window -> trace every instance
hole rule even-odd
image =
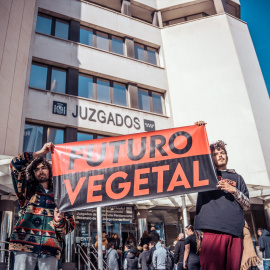
[[[110,85],[109,81],[101,79],[97,79],[97,100],[110,103]]]
[[[94,138],[93,134],[89,134],[80,132],[77,132],[77,141],[81,141],[90,140],[94,139]]]
[[[51,75],[51,90],[55,92],[61,93],[65,93],[66,85],[66,71],[62,69],[54,68],[52,68]]]
[[[93,99],[93,78],[89,76],[85,75],[79,75],[78,88],[78,96],[87,98],[92,99]]]
[[[81,27],[80,30],[80,43],[91,46],[93,46],[93,30],[83,27]]]
[[[55,128],[55,127],[42,126],[34,124],[30,124],[26,123],[25,125],[24,140],[23,147],[23,151],[34,152],[35,152],[41,149],[45,142],[52,142],[55,144],[59,144],[64,143],[64,129]],[[49,152],[46,156],[46,158],[51,158],[51,154]]]
[[[38,64],[32,64],[31,69],[30,81],[29,85],[32,87],[43,89],[46,89],[47,87],[48,68],[47,66]]]
[[[152,112],[159,114],[163,114],[164,112],[164,98],[162,94],[154,92],[154,91],[139,89],[138,90],[138,108],[141,110]]]
[[[52,17],[47,15],[39,14],[37,18],[36,31],[42,33],[49,35],[51,35],[52,23]]]
[[[157,65],[157,60],[156,53],[157,55],[157,50],[153,49],[152,49],[148,47],[147,49],[148,63],[150,63],[156,65]]]
[[[117,54],[124,55],[124,43],[123,38],[118,37],[110,34],[98,31],[82,26],[81,25],[80,32],[80,43],[98,48],[106,51],[110,51]]]
[[[43,145],[42,138],[43,132],[43,128],[44,127],[35,125],[29,124],[25,124],[24,138],[23,147],[23,152],[35,152],[41,149]]]
[[[159,94],[152,93],[153,110],[153,112],[160,114],[163,114],[163,99],[161,95]]]
[[[55,27],[55,36],[63,39],[68,39],[69,35],[69,23],[63,20],[57,19],[56,18]]]
[[[123,39],[115,36],[112,36],[112,52],[122,55],[124,55],[124,48],[123,50],[124,46],[123,48],[124,44]]]
[[[135,43],[134,45],[135,59],[141,60],[142,61],[147,62],[154,65],[157,65],[157,49],[152,48],[141,44]]]
[[[49,35],[55,36],[64,39],[69,39],[69,22],[64,20],[60,19],[54,17],[39,13],[37,18],[36,31],[42,33]]]
[[[127,106],[127,102],[126,87],[124,84],[114,83],[113,84],[114,101],[114,105],[115,104],[123,106]]]
[[[136,42],[134,46],[135,46],[134,50],[135,48],[135,58],[142,61],[146,61],[144,46],[140,44],[136,44]]]
[[[108,51],[109,51],[109,41],[108,34],[103,33],[101,32],[97,32],[96,36],[97,40],[97,48],[102,49]]]
[[[149,92],[144,90],[138,90],[138,95],[139,105],[139,109],[147,111],[151,111],[150,108],[150,103]]]
[[[31,70],[30,81],[28,86],[46,90],[51,90],[55,92],[61,93],[65,93],[66,91],[66,70],[37,63],[32,63]]]

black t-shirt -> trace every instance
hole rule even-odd
[[[194,228],[197,230],[212,230],[216,231],[221,232],[243,238],[244,217],[244,213],[239,203],[234,199],[233,195],[227,192],[217,189],[218,190],[203,192],[199,192],[197,200],[196,213],[194,224]],[[249,193],[245,183],[243,179],[240,175],[226,171],[218,172],[225,181],[225,179],[233,186],[234,186],[248,197],[249,197]]]
[[[185,245],[190,244],[190,253],[196,254],[197,250],[197,246],[195,233],[189,236],[185,239]]]

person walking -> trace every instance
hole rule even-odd
[[[143,246],[143,251],[139,256],[139,257],[138,261],[140,266],[142,267],[139,267],[143,270],[148,270],[147,260],[148,260],[150,254],[148,248],[148,246],[149,245],[145,244]]]
[[[270,270],[270,233],[265,229],[259,228],[257,231],[257,232],[259,236],[259,244],[260,250],[263,254],[263,264],[264,270]]]
[[[108,244],[107,259],[107,264],[109,268],[109,270],[119,270],[119,266],[118,261],[119,257],[116,250],[114,248],[114,242],[113,244],[112,242]]]
[[[185,233],[189,236],[185,239],[185,249],[183,263],[183,267],[184,269],[195,270],[200,270],[200,263],[199,252],[201,244],[201,238],[198,232],[194,230],[192,225],[188,225],[185,229]]]
[[[155,245],[157,244],[153,241],[152,240],[149,244],[149,256],[147,262],[147,264],[149,268],[149,270],[153,270],[154,269],[153,262],[152,262],[154,251],[156,250]]]
[[[135,255],[131,249],[131,246],[127,245],[125,245],[125,250],[126,254],[124,262],[124,270],[137,270],[138,268],[138,259]]]
[[[25,152],[13,158],[10,165],[13,185],[18,201],[20,207],[19,218],[10,237],[9,249],[15,253],[15,262],[14,269],[25,270],[34,270],[37,264],[39,269],[46,270],[57,270],[59,261],[63,247],[63,243],[61,237],[73,231],[75,227],[74,219],[71,212],[61,213],[56,207],[54,199],[52,172],[52,166],[42,155],[52,152],[53,154],[54,147],[53,143],[49,142],[44,144],[41,150],[34,152]]]
[[[185,247],[185,237],[184,233],[180,233],[178,237],[179,239],[175,246],[174,256],[174,260],[175,268],[177,270],[183,270],[183,263]]]
[[[146,243],[148,246],[151,240],[151,237],[149,235],[147,231],[144,231],[144,232],[140,240],[140,242],[139,246],[143,247]]]
[[[163,243],[160,239],[156,245],[156,250],[154,251],[152,261],[154,269],[161,270],[162,270],[166,269],[167,251],[163,246]]]
[[[151,241],[154,241],[155,243],[159,243],[158,242],[160,239],[160,237],[155,228],[156,227],[151,227],[151,230],[149,235],[151,239]]]

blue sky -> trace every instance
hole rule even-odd
[[[248,26],[261,68],[268,91],[270,97],[270,0],[240,0],[241,6],[241,19],[246,22],[247,22]]]

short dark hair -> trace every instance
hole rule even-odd
[[[35,177],[35,173],[34,172],[38,165],[42,163],[42,164],[48,168],[49,172],[49,188],[50,190],[53,186],[52,175],[52,166],[46,159],[41,156],[40,156],[36,158],[27,166],[26,171],[28,183],[35,187],[38,185],[38,181]]]
[[[265,229],[261,228],[256,229],[261,232],[263,232],[263,230]]]
[[[157,245],[156,244],[156,242],[154,241],[150,241],[150,244],[153,246]]]
[[[226,143],[221,140],[219,140],[211,144],[210,145],[211,154],[214,154],[212,153],[216,150],[215,149],[219,150],[220,149],[224,150],[227,156],[226,144],[227,145]]]

